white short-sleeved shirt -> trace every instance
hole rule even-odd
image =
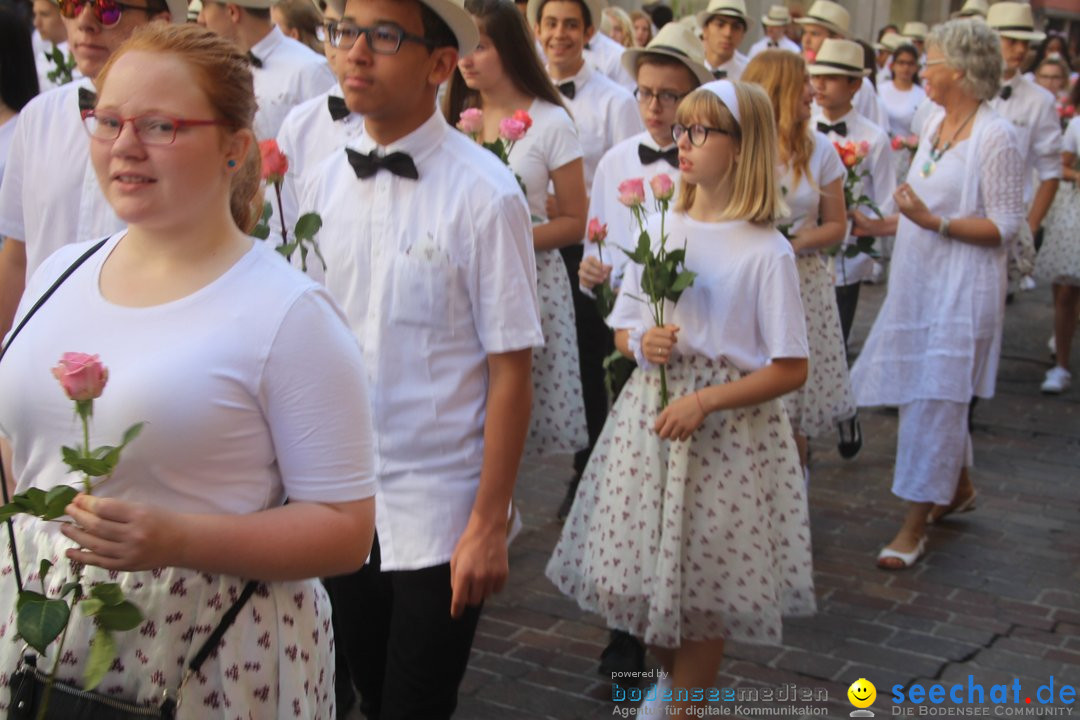
[[[91,445],[116,444],[130,425],[145,421],[141,435],[127,447],[116,470],[97,494],[136,500],[191,513],[242,514],[277,506],[283,501],[342,502],[370,497],[374,492],[371,427],[361,353],[339,310],[323,288],[288,266],[271,248],[258,242],[219,278],[184,298],[148,308],[113,305],[99,293],[101,266],[123,235],[117,234],[84,263],[31,318],[0,365],[0,433],[13,441],[13,464],[20,492],[30,487],[45,489],[72,481],[58,450],[81,440],[81,426],[51,369],[65,351],[97,354],[110,373],[103,395],[94,402]],[[18,319],[92,243],[66,245],[43,263],[31,279],[17,315]]]
[[[78,88],[94,89],[91,81],[83,78],[35,97],[20,111],[0,191],[0,235],[25,242],[28,278],[49,255],[66,244],[101,238],[116,232],[124,227],[105,199],[89,158],[89,138],[82,124],[78,101]]]
[[[596,170],[590,195],[588,218],[596,218],[608,228],[605,250],[601,251],[596,244],[585,241],[585,255],[601,258],[604,263],[612,265],[611,282],[613,288],[619,288],[628,259],[622,249],[632,250],[636,247],[639,229],[630,210],[618,201],[618,185],[626,179],[641,178],[645,181],[645,208],[652,210],[655,206],[655,199],[648,181],[658,174],[667,174],[675,183],[675,193],[672,200],[672,208],[678,193],[679,170],[661,159],[644,166],[639,155],[639,146],[643,145],[654,151],[673,149],[673,143],[661,149],[646,130],[617,144],[603,156]]]
[[[679,325],[677,353],[727,359],[739,369],[748,372],[762,368],[775,358],[806,358],[809,352],[797,270],[790,243],[775,229],[742,221],[708,223],[696,221],[681,213],[670,213],[665,223],[670,247],[687,247],[686,268],[698,274],[692,286],[685,291],[674,309],[665,310],[665,321]],[[614,309],[607,322],[614,329],[648,328],[654,324],[647,304],[633,298],[646,298],[640,287],[641,265],[628,263]],[[660,216],[655,213],[646,223],[654,244],[659,242]]]
[[[557,85],[573,81],[575,88],[575,97],[565,101],[578,128],[578,135],[583,152],[586,187],[591,187],[596,167],[605,152],[619,142],[642,131],[644,127],[638,109],[638,105],[632,93],[591,68],[586,61],[578,74],[571,78],[553,82]]]
[[[66,41],[54,46],[50,43],[42,41],[42,49],[34,53],[39,84],[39,92],[44,92],[59,86],[63,83],[54,82],[48,78],[48,74],[55,69],[55,64],[47,57],[46,53],[51,53],[57,47],[67,59],[70,53],[69,46]],[[81,78],[81,74],[77,68],[72,68],[71,72],[73,80]]]
[[[770,49],[777,49],[784,50],[796,53],[801,53],[801,47],[785,36],[782,36],[778,42],[773,41],[766,34],[752,45],[748,52],[747,57],[751,59],[761,52]]]
[[[1062,148],[1062,153],[1080,154],[1080,117],[1074,117],[1069,123],[1064,133]]]
[[[255,95],[258,102],[258,108],[254,122],[254,131],[259,140],[276,138],[282,123],[290,110],[302,102],[334,87],[338,84],[324,57],[298,41],[284,35],[275,24],[271,31],[251,48],[251,53],[261,61],[262,67],[252,67]]]
[[[990,106],[1014,125],[1021,153],[1028,168],[1035,171],[1025,173],[1024,199],[1025,205],[1029,205],[1034,197],[1034,177],[1041,181],[1060,178],[1062,174],[1061,155],[1062,132],[1053,94],[1017,72],[1011,79],[1003,83],[1002,92],[1009,88],[1009,99],[1003,99],[1000,93],[990,100]]]
[[[749,61],[748,57],[736,51],[728,61],[717,66],[713,66],[706,60],[704,64],[707,70],[715,75],[717,71],[722,71],[726,72],[725,78],[734,82],[739,80]]]
[[[530,213],[534,217],[547,221],[546,202],[551,172],[583,156],[576,126],[564,108],[537,98],[527,110],[533,122],[532,126],[521,140],[514,143],[509,156],[509,166],[522,180],[525,186]]]
[[[15,130],[17,115],[0,125],[0,184],[2,184],[7,157],[9,153]]]
[[[781,166],[780,173],[782,187],[787,189],[784,198],[790,212],[786,217],[778,219],[777,225],[790,224],[792,233],[796,233],[805,226],[816,227],[818,223],[822,189],[827,185],[845,176],[845,169],[830,139],[818,131],[812,131],[813,150],[808,164],[809,178],[804,172],[796,184],[793,170],[789,167]]]
[[[403,151],[413,157],[420,179],[407,180],[382,169],[368,179],[358,179],[344,152],[331,155],[301,179],[301,206],[317,209],[324,223],[319,242],[328,265],[325,284],[345,311],[350,326],[363,348],[376,429],[377,527],[384,570],[420,569],[448,562],[470,516],[480,478],[488,384],[487,355],[542,346],[531,224],[526,203],[511,172],[496,156],[447,124],[438,112],[411,134],[382,148],[366,132],[347,146],[358,153]]]
[[[890,135],[906,137],[913,133],[912,124],[915,114],[920,105],[926,97],[925,91],[918,85],[913,85],[909,91],[901,91],[894,86],[891,80],[879,85],[878,92],[887,112],[889,124],[887,129]]]
[[[626,49],[616,41],[601,32],[596,32],[582,52],[586,62],[617,84],[631,92],[636,88],[636,79],[627,72],[622,63],[622,55]]]

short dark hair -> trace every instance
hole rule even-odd
[[[682,68],[685,72],[690,80],[690,89],[696,89],[701,84],[698,78],[685,63],[672,56],[653,52],[644,52],[638,56],[635,62],[635,79],[642,66],[647,64],[665,67],[675,67]]]
[[[241,6],[244,12],[256,18],[267,21],[271,20],[271,13],[270,8],[257,8]]]
[[[30,29],[20,16],[5,6],[0,6],[0,69],[0,100],[7,106],[16,111],[21,110],[39,91]]]
[[[448,47],[458,48],[459,44],[458,39],[446,22],[436,13],[423,2],[419,2],[424,37],[431,42],[433,48]]]
[[[582,11],[584,23],[586,28],[594,26],[594,22],[587,4],[582,0],[554,0],[555,1],[574,2],[579,5]],[[538,25],[543,15],[543,10],[547,3],[553,0],[541,0],[536,11],[536,21]]]
[[[674,14],[671,8],[665,5],[660,5],[652,10],[651,15],[652,22],[656,26],[658,30],[674,19]]]
[[[722,18],[728,20],[737,22],[741,25],[744,32],[748,30],[748,26],[746,20],[742,17],[720,13],[714,13],[714,14],[707,16],[704,24],[706,25],[718,18]]]

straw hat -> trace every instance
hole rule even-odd
[[[712,73],[704,66],[704,47],[691,27],[682,23],[668,23],[662,27],[645,48],[629,48],[622,53],[622,65],[632,78],[636,75],[638,58],[646,54],[656,54],[668,56],[680,61],[691,71],[701,84],[714,80]]]
[[[705,11],[698,12],[697,17],[698,23],[703,27],[707,24],[710,18],[718,15],[737,19],[742,21],[745,27],[748,27],[747,13],[744,0],[711,0]]]
[[[1030,42],[1041,42],[1047,37],[1044,33],[1035,31],[1032,11],[1029,4],[1018,2],[1000,2],[990,6],[987,16],[987,23],[1003,37]]]
[[[986,18],[988,11],[988,4],[986,0],[966,0],[962,8],[959,12],[960,17],[980,16]]]
[[[922,41],[924,41],[929,31],[928,27],[925,22],[913,21],[905,23],[900,34],[907,38]]]
[[[855,77],[864,77],[870,73],[864,67],[864,55],[862,46],[855,41],[829,38],[824,41],[813,62],[808,67],[809,75],[845,75]]]
[[[795,20],[800,25],[820,25],[834,33],[846,38],[850,36],[850,15],[844,7],[830,0],[816,0],[810,8],[805,17]]]
[[[418,0],[441,18],[448,26],[456,38],[459,55],[466,55],[474,50],[479,41],[479,31],[473,17],[464,8],[463,0]],[[328,0],[328,4],[340,14],[344,15],[346,0]],[[267,7],[277,0],[267,0]],[[264,0],[248,0],[259,2]]]
[[[771,27],[778,27],[787,26],[791,21],[790,13],[787,7],[782,5],[774,5],[769,8],[768,14],[761,17],[763,25]]]
[[[599,29],[604,9],[609,5],[605,0],[581,0],[588,9],[591,17],[593,27]],[[541,6],[544,0],[529,0],[527,5],[526,16],[533,26],[539,26],[540,22],[540,12]]]
[[[895,52],[901,46],[910,42],[903,36],[894,32],[889,32],[884,35],[878,43],[875,43],[874,48],[877,50],[886,50],[890,52]]]

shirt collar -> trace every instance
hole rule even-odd
[[[593,71],[587,58],[578,73],[574,76],[557,81],[552,79],[553,84],[557,86],[569,82],[573,82],[576,89],[580,89],[587,83],[593,72]]]
[[[351,146],[356,150],[363,153],[369,153],[375,150],[381,155],[387,155],[393,152],[403,152],[410,155],[419,168],[421,161],[445,143],[445,135],[450,131],[449,126],[441,114],[433,108],[432,116],[411,133],[385,146],[378,145],[370,135],[366,133],[366,129]]]
[[[275,24],[267,35],[250,48],[250,52],[263,61],[284,41],[285,37],[278,26]]]
[[[644,145],[654,150],[662,151],[666,151],[675,146],[674,141],[671,141],[665,145],[659,146],[653,139],[651,135],[647,130],[639,136],[639,144]]]

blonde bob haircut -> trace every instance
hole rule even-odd
[[[737,158],[728,172],[734,174],[731,199],[722,216],[723,220],[740,220],[768,225],[789,212],[782,198],[776,170],[778,165],[777,134],[771,102],[760,86],[736,81],[734,85],[741,122],[736,124],[734,116],[715,93],[703,88],[697,89],[684,98],[677,109],[676,122],[686,126],[700,124],[721,129],[729,133],[737,148]],[[696,193],[696,185],[682,178],[676,210],[685,213],[692,207]]]

